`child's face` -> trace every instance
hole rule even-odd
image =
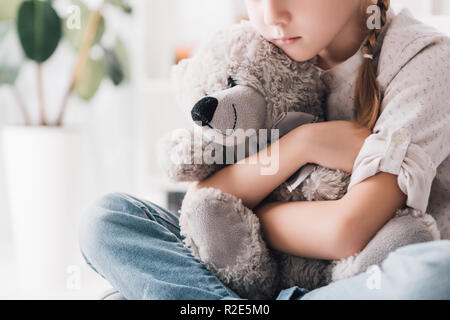
[[[338,36],[345,34],[351,37],[353,32],[358,39],[361,28],[362,0],[245,0],[250,21],[263,37],[282,49],[288,56],[297,61],[305,61],[314,57],[327,47],[331,47]],[[281,38],[291,38],[286,41],[275,40]]]

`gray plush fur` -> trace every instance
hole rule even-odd
[[[206,112],[208,121],[198,122],[189,130],[177,130],[166,135],[159,143],[160,164],[173,181],[190,181],[203,180],[229,163],[213,163],[218,159],[225,159],[227,153],[241,142],[249,140],[250,134],[242,133],[237,129],[280,129],[282,135],[299,125],[324,120],[323,97],[317,72],[312,66],[312,61],[294,62],[278,48],[261,37],[248,22],[244,21],[218,33],[201,47],[192,58],[180,62],[173,71],[178,103],[195,118],[204,117]],[[213,188],[204,188],[185,197],[180,212],[180,225],[184,243],[189,248],[193,255],[221,280],[241,296],[250,299],[273,299],[280,290],[296,285],[310,290],[364,272],[368,266],[381,263],[391,251],[407,244],[439,239],[439,233],[434,220],[430,215],[408,208],[403,208],[379,231],[362,251],[348,258],[332,261],[297,257],[270,249],[266,245],[257,216],[236,197]],[[262,201],[311,201],[340,199],[347,191],[350,175],[341,171],[315,166],[313,172],[295,190],[289,191],[287,182],[283,183]],[[256,151],[246,149],[244,156],[232,158],[232,163]],[[201,157],[197,151],[207,151]]]

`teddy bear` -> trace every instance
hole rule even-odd
[[[262,37],[252,26],[250,22],[245,20],[219,31],[201,45],[192,57],[181,61],[172,70],[177,102],[193,122],[192,128],[175,130],[166,134],[158,143],[159,164],[173,182],[190,182],[203,180],[225,167],[260,151],[298,126],[325,120],[324,106],[326,92],[320,81],[319,72],[313,66],[315,59],[302,62],[294,61],[279,48]],[[311,290],[364,272],[371,266],[381,263],[391,251],[408,244],[439,239],[439,232],[431,215],[406,207],[400,208],[361,251],[352,256],[337,260],[327,260],[296,256],[272,249],[267,245],[257,216],[235,196],[214,188],[203,188],[185,196],[179,211],[180,233],[183,237],[183,242],[195,258],[240,296],[249,299],[274,299],[280,290],[295,286]],[[346,194],[351,174],[307,163],[268,195],[262,202],[338,200]]]

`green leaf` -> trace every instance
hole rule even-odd
[[[109,76],[115,85],[118,86],[124,79],[124,74],[123,69],[119,60],[115,52],[109,49],[105,50],[105,65]]]
[[[105,75],[105,68],[103,60],[94,60],[89,58],[86,63],[84,70],[81,74],[75,89],[76,94],[81,98],[87,101],[89,100],[96,94]]]
[[[32,0],[23,2],[20,7],[18,13],[17,23],[19,39],[26,56],[30,59],[39,63],[46,61],[55,51],[60,41],[62,32],[61,21],[55,10],[52,7],[50,1],[44,1]]]
[[[114,6],[118,7],[124,11],[125,13],[130,14],[132,13],[132,8],[128,3],[127,1],[121,0],[106,0],[106,2]]]
[[[17,10],[19,6],[23,0],[0,0],[0,21],[5,20],[9,20],[15,18],[17,13]]]
[[[124,75],[124,82],[129,82],[131,78],[130,63],[129,58],[126,47],[120,38],[117,38],[116,41],[114,48],[113,47],[114,52],[118,59],[121,65]]]
[[[70,16],[65,19],[64,24],[64,34],[66,38],[75,50],[79,50],[82,44],[83,38],[85,34],[91,15],[93,14],[84,3],[78,0],[72,0],[72,4],[80,11],[72,12]],[[94,40],[94,44],[99,43],[105,31],[105,21],[102,15]]]

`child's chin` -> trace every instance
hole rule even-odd
[[[293,60],[297,62],[305,62],[314,58],[317,54],[317,53],[313,52],[315,53],[306,52],[304,49],[300,48],[290,48],[288,49],[286,48],[281,50],[288,56]]]
[[[303,54],[305,53],[301,54],[295,53],[297,54],[292,54],[286,53],[291,59],[297,62],[305,62],[310,60],[316,56],[313,54],[309,55]]]

